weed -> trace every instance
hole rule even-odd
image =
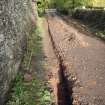
[[[13,84],[13,88],[11,90],[11,95],[7,104],[5,105],[43,105],[50,104],[52,100],[51,98],[51,94],[50,93],[47,89],[44,81],[39,80],[38,78],[34,78],[31,82],[27,83],[24,81],[23,76],[23,75],[19,73],[16,78]]]
[[[42,40],[40,36],[41,32],[40,34],[40,31],[38,27],[36,29],[34,28],[33,27],[32,31],[28,37],[27,35],[27,51],[25,55],[24,56],[23,63],[25,67],[29,69],[30,67],[31,57],[32,59],[33,53],[35,56],[35,54],[40,52],[41,46],[41,40]]]
[[[24,79],[24,74],[20,73],[19,72],[17,76],[16,77],[16,78],[13,83],[13,88],[12,88],[10,93],[10,97],[6,105],[50,105],[51,102],[52,104],[52,98],[50,93],[47,89],[47,88],[45,81],[44,81],[39,78],[38,78],[37,74],[33,77],[32,81],[28,82],[25,82]],[[33,65],[31,65],[31,63],[33,55],[38,55],[36,54],[41,53],[41,39],[42,41],[40,34],[41,34],[41,30],[42,30],[38,24],[37,28],[33,28],[31,34],[30,32],[30,36],[27,36],[27,51],[25,55],[24,54],[24,58],[22,64],[25,70],[26,67],[28,71],[29,69],[30,71],[30,67],[31,69]]]
[[[100,32],[96,33],[97,36],[103,39],[105,39],[105,31],[98,31]]]

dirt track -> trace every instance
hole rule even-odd
[[[73,104],[76,105],[105,105],[105,43],[104,43],[100,40],[86,35],[80,32],[81,31],[72,26],[66,24],[60,17],[56,16],[51,17],[51,15],[48,19],[49,24],[52,37],[55,45],[60,56],[62,57],[64,65],[66,66],[65,73],[65,75],[67,78],[68,79],[70,88],[71,88],[71,82],[73,82],[74,83],[72,88],[73,92],[72,94],[74,102],[73,100]],[[51,51],[48,46],[46,49]],[[50,52],[49,56],[51,54]]]

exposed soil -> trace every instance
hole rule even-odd
[[[50,85],[51,90],[53,94],[55,100],[55,104],[58,105],[70,105],[72,104],[71,95],[69,93],[68,87],[68,83],[64,74],[65,66],[64,68],[63,63],[59,56],[57,55],[56,50],[54,44],[51,39],[51,36],[49,32],[48,24],[46,18],[44,21],[44,25],[45,33],[42,35],[44,35],[43,38],[44,51],[46,56],[47,63],[46,68],[47,69],[46,73],[48,82]]]
[[[46,76],[47,74],[46,80],[47,78],[49,85],[50,83],[50,87],[53,93],[54,98],[57,105],[57,85],[59,82],[58,75],[59,65],[57,64],[59,64],[57,59],[54,53],[54,52],[51,41],[49,36],[48,29],[48,25],[46,19],[44,19],[43,25],[44,29],[43,38],[43,46],[46,58],[45,58],[47,62],[46,66],[45,64],[46,70]]]
[[[84,33],[80,32],[78,29],[73,26],[68,25],[59,17],[55,15],[56,16],[49,16],[48,19],[49,26],[50,32],[52,36],[52,39],[49,37],[48,32],[48,26],[47,21],[45,21],[44,26],[45,31],[44,42],[44,49],[46,54],[46,58],[48,61],[48,75],[49,81],[53,89],[54,94],[56,101],[59,105],[70,105],[69,101],[71,101],[72,99],[70,99],[72,94],[73,99],[72,105],[105,105],[105,78],[105,43],[102,42],[102,41],[92,37],[88,36]],[[59,57],[61,57],[62,61],[63,66],[67,68],[63,68],[63,75],[60,74],[60,76],[64,76],[63,80],[68,79],[62,83],[67,82],[64,87],[66,87],[66,92],[70,93],[69,94],[66,98],[65,100],[69,102],[65,104],[59,104],[58,94],[56,93],[59,93],[57,84],[61,83],[61,81],[59,77],[59,69],[62,65],[60,67],[59,64]],[[57,50],[58,59],[55,53],[54,48],[51,46],[56,46],[56,52]],[[61,89],[60,88],[60,93],[62,93]],[[52,40],[53,38],[53,43],[51,43]],[[69,96],[69,100],[68,99],[68,98]]]

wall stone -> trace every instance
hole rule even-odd
[[[8,90],[11,82],[14,78],[19,68],[20,63],[23,55],[24,54],[24,50],[26,43],[26,39],[25,41],[27,34],[28,36],[31,30],[33,26],[34,28],[37,19],[37,15],[35,3],[31,0],[0,0],[0,105],[4,105],[3,104],[5,100],[4,96],[5,97]]]

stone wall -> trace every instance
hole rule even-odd
[[[31,30],[35,25],[37,14],[35,6],[35,2],[31,0],[0,0],[0,105],[1,105],[4,103],[6,94],[9,88],[11,82],[14,78],[19,68],[20,63],[24,52],[24,49],[26,45],[26,36],[29,35],[29,34]]]
[[[98,29],[103,29],[101,30],[105,29],[105,10],[97,10],[99,9],[96,10],[92,9],[94,10],[88,9],[79,9],[75,10],[73,17],[80,20],[88,25],[92,27],[94,27]]]

